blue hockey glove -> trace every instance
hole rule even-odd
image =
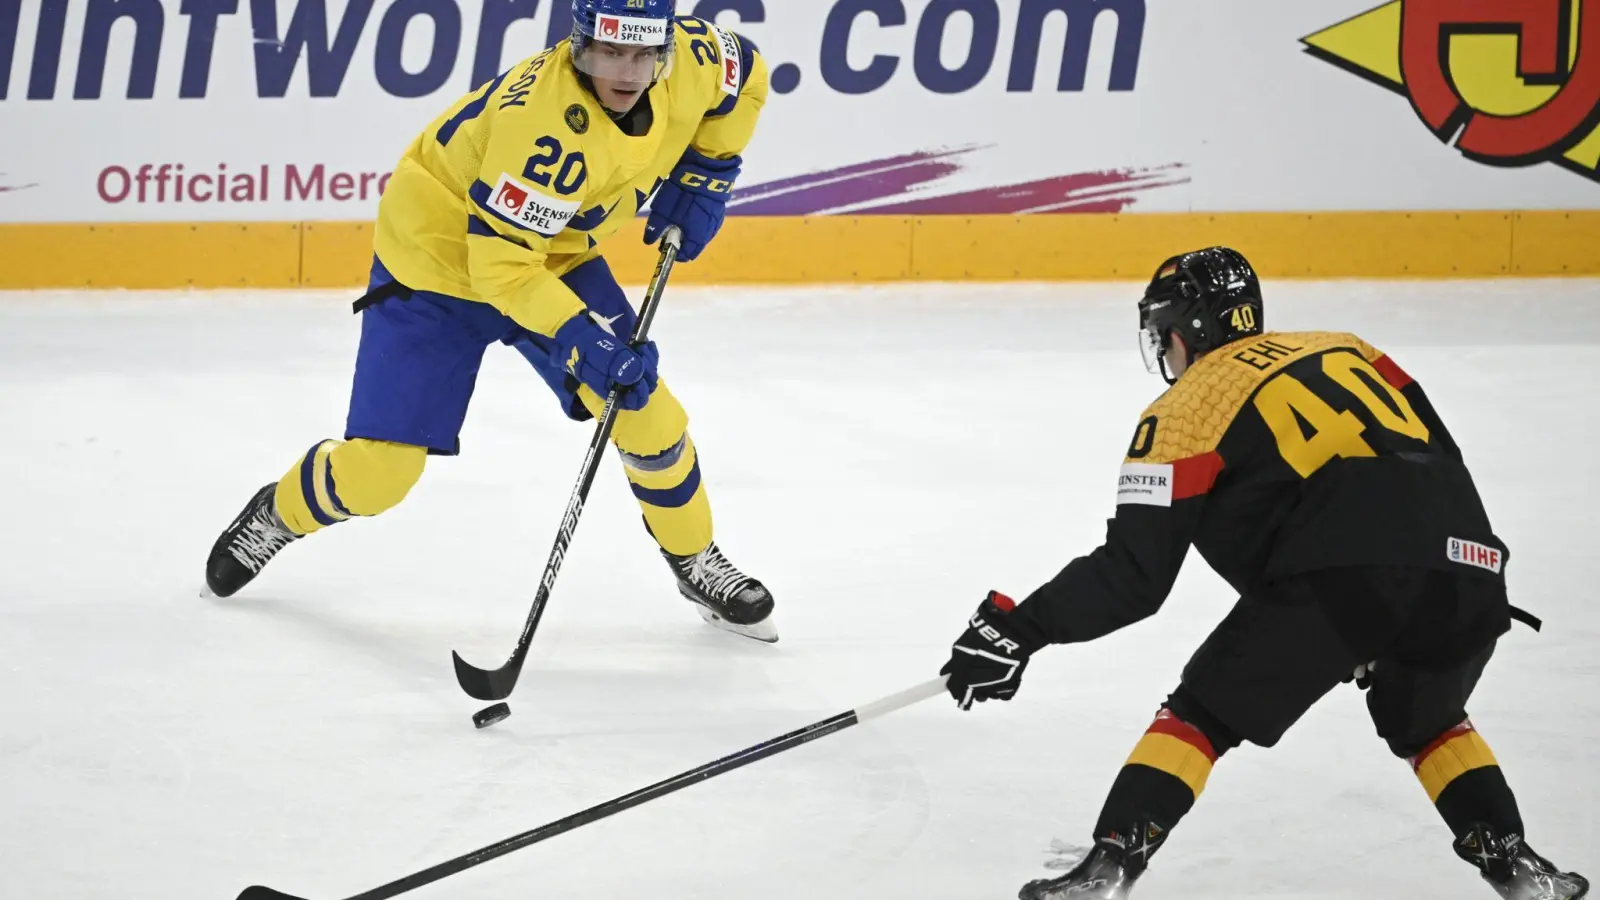
[[[597,323],[588,310],[569,319],[553,335],[566,371],[604,398],[613,389],[619,389],[618,407],[625,410],[638,410],[644,407],[657,383],[658,350],[653,341],[632,347]]]
[[[686,262],[695,260],[716,235],[722,226],[733,185],[741,171],[742,159],[737,156],[727,160],[712,159],[689,147],[668,179],[663,183],[655,195],[644,233],[645,244],[655,244],[669,226],[677,225],[684,234],[678,259]]]

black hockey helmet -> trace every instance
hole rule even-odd
[[[1174,256],[1161,264],[1139,303],[1141,349],[1148,371],[1161,373],[1168,383],[1175,382],[1164,361],[1172,333],[1180,335],[1192,354],[1189,362],[1205,353],[1242,338],[1262,333],[1263,305],[1259,281],[1250,263],[1238,251],[1224,247],[1214,247]]]

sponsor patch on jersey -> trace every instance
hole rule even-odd
[[[664,19],[653,19],[605,15],[598,15],[596,27],[596,39],[603,42],[619,44],[646,46],[662,46],[667,43],[669,22]]]
[[[729,32],[713,25],[712,30],[717,39],[721,60],[722,69],[720,87],[723,93],[733,97],[739,93],[743,80],[742,59],[737,39]]]
[[[1487,570],[1497,574],[1501,572],[1503,564],[1503,554],[1499,549],[1475,542],[1452,537],[1448,539],[1447,556],[1451,561]]]
[[[1118,482],[1117,505],[1131,504],[1170,507],[1173,499],[1173,477],[1174,467],[1170,464],[1124,463],[1121,469]]]
[[[580,204],[578,200],[561,200],[539,193],[508,174],[502,173],[490,197],[490,206],[494,211],[511,220],[521,227],[552,237],[561,232],[576,213]]]

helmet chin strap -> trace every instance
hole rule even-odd
[[[1168,343],[1163,345],[1159,358],[1159,366],[1161,374],[1167,384],[1174,385],[1182,375],[1172,375],[1168,361],[1169,345],[1175,336],[1175,334],[1168,338]],[[1195,356],[1185,342],[1181,342],[1182,350],[1185,361],[1184,372],[1194,365]]]

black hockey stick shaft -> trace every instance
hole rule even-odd
[[[515,648],[507,662],[495,670],[481,669],[467,662],[453,650],[452,655],[458,682],[468,696],[485,701],[504,700],[513,692],[529,652],[532,641],[571,542],[615,422],[618,391],[612,390],[608,396],[600,419],[583,461],[578,480],[569,500],[524,626]],[[661,255],[645,296],[630,342],[636,344],[646,339],[681,245],[681,233],[675,226],[668,229],[661,240]]]
[[[932,697],[945,691],[945,677],[939,677],[877,701],[830,717],[625,795],[354,896],[347,900],[386,900],[521,849],[769,757],[773,756]],[[236,900],[303,900],[265,887],[252,886],[242,892]]]

